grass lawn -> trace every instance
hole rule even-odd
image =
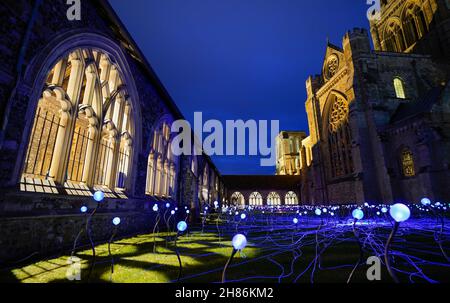
[[[237,254],[227,273],[227,280],[235,282],[313,283],[346,283],[348,277],[359,258],[359,248],[350,230],[342,230],[339,234],[326,229],[320,234],[321,244],[317,248],[321,253],[321,258],[316,258],[315,229],[297,231],[294,244],[291,230],[262,231],[247,229],[249,243],[242,254]],[[166,244],[166,234],[160,233],[156,239],[156,253],[154,253],[154,236],[147,234],[118,240],[111,245],[111,250],[114,260],[114,274],[111,273],[111,259],[108,253],[108,244],[97,245],[95,265],[91,275],[88,280],[89,265],[92,260],[92,251],[85,247],[77,252],[76,256],[81,259],[81,282],[148,283],[177,282],[179,268],[174,244],[171,240]],[[223,236],[220,243],[213,225],[203,233],[197,231],[179,237],[178,246],[183,266],[183,270],[181,282],[220,282],[223,267],[232,251],[230,241],[233,233]],[[426,282],[416,273],[420,270],[429,277],[440,282],[450,282],[449,267],[441,266],[444,261],[437,250],[430,251],[429,247],[435,247],[432,237],[413,234],[399,238],[393,248],[416,259],[414,263],[419,265],[419,269],[396,258],[396,267],[409,273],[398,275],[403,282]],[[75,283],[66,278],[70,253],[59,257],[0,271],[0,282],[44,283],[59,282]],[[388,233],[386,229],[362,231],[362,239],[365,254],[364,261],[376,251],[381,251],[383,242]],[[366,273],[369,266],[364,263],[358,267],[352,278],[352,282],[367,282]],[[393,282],[383,264],[382,266],[382,282]],[[375,239],[374,233],[379,234]]]

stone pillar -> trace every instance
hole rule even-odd
[[[67,58],[64,58],[58,62],[55,66],[53,71],[52,84],[56,85],[57,86],[61,86],[63,82],[67,65]]]
[[[93,173],[95,169],[95,165],[94,161],[95,157],[95,148],[97,140],[96,141],[97,135],[97,131],[96,124],[92,123],[90,123],[89,128],[89,138],[86,151],[85,163],[83,171],[82,180],[82,182],[89,186],[93,183],[92,182]]]
[[[65,92],[60,88],[56,88],[52,91],[46,90],[43,95],[44,98],[48,98],[55,95],[61,106],[61,116],[56,137],[55,143],[49,175],[50,179],[55,180],[53,181],[63,182],[65,177],[65,172],[63,168],[65,164],[65,157],[68,145],[67,143],[70,132],[69,131],[70,126],[73,118],[70,111],[73,107],[69,101],[65,99]]]
[[[96,75],[95,70],[93,66],[93,64],[91,64],[85,69],[86,83],[82,104],[85,105],[92,105],[92,101],[94,96],[94,91],[96,79]]]

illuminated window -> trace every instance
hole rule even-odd
[[[396,96],[396,97],[400,99],[404,99],[406,98],[404,86],[404,82],[399,78],[395,78],[394,81],[394,85]]]
[[[154,195],[162,197],[173,197],[175,193],[176,181],[176,171],[178,158],[172,154],[170,132],[170,128],[168,123],[164,122],[154,131],[152,145],[148,160],[147,176],[146,193],[149,195]]]
[[[291,191],[287,193],[285,197],[285,204],[288,205],[298,205],[298,198],[296,194],[292,191]]]
[[[415,176],[415,168],[413,154],[409,149],[404,149],[401,155],[401,160],[403,175],[406,177],[411,177]]]
[[[274,192],[270,192],[267,199],[267,203],[270,207],[270,205],[281,205],[281,199],[278,193]]]
[[[245,206],[245,199],[243,195],[239,192],[234,192],[231,197],[231,201],[232,205],[239,206]]]
[[[61,184],[75,188],[83,188],[83,195],[91,188],[99,187],[114,190],[125,189],[128,184],[128,177],[130,172],[133,143],[133,114],[129,96],[119,68],[112,57],[98,50],[84,48],[75,50],[65,57],[60,59],[49,73],[37,107],[22,174],[25,179],[45,180],[50,182],[32,182],[36,184]]]
[[[249,197],[249,205],[254,206],[262,206],[263,204],[263,200],[261,194],[258,192],[253,192]]]

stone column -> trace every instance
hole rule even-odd
[[[83,171],[82,179],[83,180],[81,181],[87,185],[91,185],[92,181],[93,173],[95,169],[95,164],[93,160],[94,160],[95,156],[95,147],[97,140],[96,141],[97,135],[97,131],[96,124],[90,123],[89,128],[89,138],[86,151],[85,163]]]
[[[56,85],[57,86],[61,86],[63,82],[67,65],[67,58],[64,58],[58,62],[55,66],[53,71],[52,84]]]

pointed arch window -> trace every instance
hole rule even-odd
[[[146,194],[162,197],[175,197],[176,177],[176,170],[178,166],[178,157],[173,156],[171,145],[171,139],[170,126],[168,122],[162,122],[153,133],[153,137],[149,155],[148,158],[147,175],[146,188]]]
[[[239,206],[245,206],[245,199],[241,192],[234,192],[231,197],[231,201],[232,205]]]
[[[285,204],[288,205],[298,205],[299,203],[298,198],[295,192],[291,191],[290,191],[286,194],[285,199]]]
[[[331,174],[331,178],[338,178],[346,176],[353,173],[353,164],[351,140],[351,133],[348,121],[349,109],[348,101],[343,96],[336,94],[332,94],[329,100],[330,104],[327,133],[328,138],[327,141],[329,158]]]
[[[128,159],[126,163],[120,160],[120,134],[127,132],[130,142],[134,135],[133,119],[130,100],[120,70],[112,57],[100,50],[83,48],[75,50],[59,60],[48,74],[36,111],[22,174],[23,178],[45,180],[66,186],[86,189],[99,186],[113,190],[120,188],[126,190],[127,182],[121,177],[130,175],[131,168],[132,144],[128,145],[126,152]],[[72,194],[87,194],[72,190]],[[128,107],[128,112],[123,110]]]
[[[249,199],[249,205],[254,206],[261,206],[263,205],[263,201],[262,196],[259,192],[254,192],[250,194]]]
[[[267,204],[270,206],[274,206],[281,205],[281,199],[279,194],[275,192],[270,192],[267,198]]]

